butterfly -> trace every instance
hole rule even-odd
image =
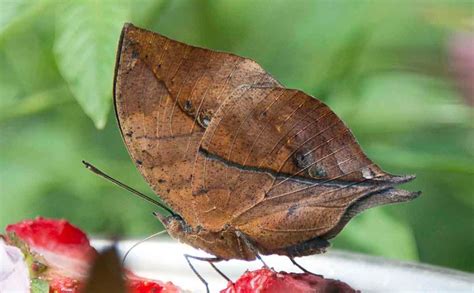
[[[286,88],[254,61],[232,54],[191,46],[126,23],[123,29],[118,48],[114,82],[114,102],[117,120],[126,146],[136,166],[154,191],[169,207],[170,215],[156,214],[170,235],[182,242],[214,255],[216,260],[242,259],[252,260],[262,255],[274,254],[283,255],[291,258],[324,252],[329,243],[356,214],[374,206],[407,201],[417,197],[420,193],[397,189],[393,186],[415,179],[414,175],[396,176],[385,172],[364,154],[350,130],[326,104],[299,90]]]

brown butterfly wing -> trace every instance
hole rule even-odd
[[[186,45],[151,32],[126,24],[123,30],[118,51],[114,87],[115,108],[121,132],[129,152],[137,167],[156,193],[191,225],[195,226],[202,223],[196,221],[195,198],[192,193],[191,181],[200,143],[205,130],[221,103],[244,84],[260,83],[278,86],[278,83],[253,61],[230,54],[216,52]]]
[[[365,156],[348,128],[326,105],[300,91],[268,86],[253,85],[245,87],[233,95],[221,106],[204,134],[200,149],[204,157],[199,160],[195,170],[196,181],[192,190],[204,190],[209,200],[201,204],[200,220],[215,223],[224,210],[231,215],[233,225],[254,239],[265,249],[269,251],[324,235],[338,226],[349,207],[360,199],[374,192],[385,190],[396,184],[410,179],[410,177],[397,177],[384,172]]]
[[[416,195],[393,189],[393,185],[407,181],[412,177],[396,177],[384,172],[365,156],[349,130],[337,116],[323,103],[297,90],[285,89],[253,61],[230,54],[215,52],[186,45],[129,25],[124,28],[117,65],[115,88],[115,106],[121,130],[130,153],[141,172],[157,194],[193,227],[199,225],[211,231],[218,231],[230,224],[242,231],[258,244],[263,251],[271,252],[283,247],[297,244],[318,236],[329,238],[337,234],[352,216],[364,209],[374,205],[411,199]]]

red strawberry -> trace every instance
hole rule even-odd
[[[58,277],[53,279],[49,282],[49,285],[50,293],[76,293],[80,292],[80,287],[81,283],[77,280],[65,277],[65,278]]]
[[[159,293],[163,291],[163,287],[161,285],[154,282],[150,282],[143,280],[133,280],[128,283],[129,291],[135,293],[147,293],[151,292],[155,293]]]
[[[294,273],[276,272],[267,268],[263,268],[255,271],[249,271],[245,273],[234,283],[229,283],[227,288],[221,291],[221,293],[251,293],[255,292],[264,293],[281,293],[292,292],[296,293],[323,292],[357,292],[346,284],[337,280],[327,279],[311,274],[300,274]]]
[[[127,287],[129,293],[177,293],[181,292],[180,289],[170,282],[164,283],[157,281],[141,278],[134,275],[130,273],[126,272],[127,277],[126,278]],[[80,293],[84,283],[74,279],[65,277],[58,276],[49,281],[50,293]]]
[[[77,258],[83,258],[88,260],[91,257],[95,256],[95,249],[91,246],[88,238],[86,234],[78,228],[72,225],[67,221],[63,219],[59,220],[53,219],[46,219],[38,216],[35,220],[27,220],[14,224],[8,225],[6,229],[7,232],[14,232],[22,240],[32,248],[36,249],[53,251],[58,254],[66,255]]]
[[[129,292],[132,293],[178,293],[182,291],[172,283],[170,282],[165,283],[158,281],[141,278],[136,276],[130,272],[126,272],[127,284],[128,284]]]
[[[47,273],[50,274],[59,274],[63,276],[75,279],[83,279],[87,274],[91,261],[97,254],[96,250],[91,246],[85,233],[65,220],[46,219],[41,217],[31,220],[25,220],[21,222],[7,226],[6,230],[9,238],[17,238],[27,245],[31,252],[44,258],[44,262],[37,263],[33,262],[32,268],[35,272],[35,265],[47,265],[54,270]]]
[[[16,224],[8,225],[6,229],[9,242],[21,248],[25,256],[27,264],[30,269],[30,277],[48,282],[50,293],[79,293],[84,284],[91,265],[98,253],[90,244],[88,237],[85,233],[65,220],[47,219],[39,217],[33,220],[25,220]],[[129,271],[125,270],[126,280],[130,293],[143,293],[154,292],[171,293],[180,292],[179,288],[170,283],[164,283],[138,277]]]

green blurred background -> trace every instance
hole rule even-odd
[[[254,59],[287,87],[302,89],[329,104],[348,124],[369,156],[387,171],[402,174],[416,173],[419,177],[405,188],[424,191],[422,197],[410,203],[373,209],[354,219],[333,242],[335,247],[398,259],[419,261],[474,272],[474,162],[473,83],[474,43],[473,34],[473,1],[210,1],[159,0],[114,1],[0,0],[0,169],[1,175],[0,226],[38,215],[67,218],[93,235],[122,235],[126,237],[143,237],[159,230],[161,226],[151,215],[152,207],[86,171],[81,164],[82,159],[89,160],[115,177],[141,190],[153,194],[130,160],[120,137],[111,106],[112,81],[116,47],[122,24],[127,21],[191,44],[236,53]]]

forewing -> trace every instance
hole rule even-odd
[[[129,152],[137,167],[156,193],[191,225],[203,224],[196,221],[195,197],[192,193],[191,183],[194,166],[197,159],[199,146],[203,135],[214,114],[223,102],[243,85],[260,84],[278,86],[278,83],[253,61],[230,54],[216,52],[187,45],[127,24],[123,30],[118,51],[114,88],[115,109],[121,132]]]

